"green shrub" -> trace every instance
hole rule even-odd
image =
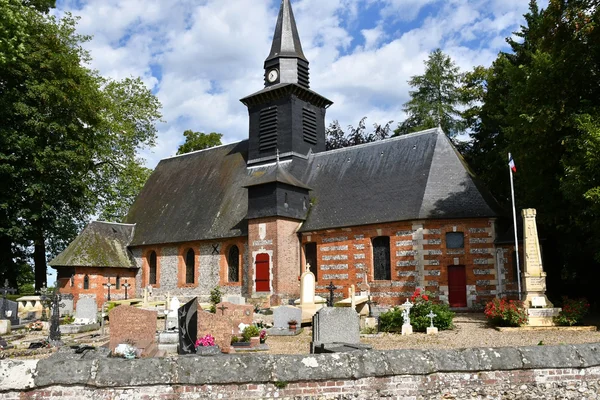
[[[431,326],[431,319],[427,316],[431,310],[437,316],[433,318],[434,326],[441,330],[446,330],[453,329],[453,319],[455,315],[449,308],[448,304],[438,303],[431,294],[425,293],[421,293],[420,289],[416,289],[410,300],[414,305],[410,312],[410,320],[414,330],[418,332],[425,332],[427,327]],[[396,332],[400,331],[403,323],[402,310],[397,306],[386,312],[381,314],[379,318],[379,330],[385,332]]]
[[[234,335],[233,337],[232,335],[231,341],[230,343],[232,344],[240,342],[239,341],[239,340],[238,336]]]
[[[222,294],[223,294],[221,289],[218,285],[211,290],[209,300],[211,304],[210,311],[212,313],[216,313],[216,305],[222,302]]]
[[[494,326],[511,327],[518,327],[528,323],[528,315],[522,301],[513,300],[499,299],[496,298],[487,303],[484,312],[490,324]]]
[[[582,325],[584,316],[588,313],[590,305],[586,298],[574,299],[570,299],[563,295],[562,302],[562,309],[559,314],[559,315],[554,318],[555,323],[562,326]]]
[[[251,337],[257,337],[260,335],[260,331],[258,327],[254,325],[250,325],[243,330],[242,335],[243,341],[248,342],[249,342]]]

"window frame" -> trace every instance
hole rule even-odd
[[[392,281],[392,272],[391,249],[391,236],[379,236],[371,238],[372,254],[372,263],[373,279],[377,281]],[[385,276],[377,275],[379,271],[376,268],[377,263],[376,256],[379,257],[379,256],[376,252],[376,245],[376,241],[380,239],[386,240],[387,248],[387,256],[386,263]]]

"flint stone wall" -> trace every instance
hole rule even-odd
[[[454,350],[414,350],[374,351],[334,354],[278,356],[274,355],[226,355],[202,358],[193,356],[131,360],[116,359],[97,356],[75,357],[63,351],[45,360],[0,361],[0,397],[5,399],[38,398],[50,399],[57,398],[131,399],[146,398],[190,399],[207,398],[252,399],[262,398],[301,399],[377,399],[385,398],[406,399],[450,398],[533,399],[563,398],[570,399],[598,399],[600,391],[600,344],[581,344],[577,345],[510,348],[489,348]],[[66,360],[70,367],[63,368]]]

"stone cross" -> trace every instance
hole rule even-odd
[[[373,303],[371,299],[371,295],[369,293],[367,303],[369,308],[369,312],[368,317],[373,317],[372,306]]]
[[[333,307],[334,291],[336,288],[333,283],[332,280],[329,285],[326,287],[329,291],[330,292],[329,297],[329,299],[327,303],[328,307]]]
[[[102,285],[108,289],[108,292],[107,301],[111,301],[111,297],[110,290],[113,285],[110,281],[110,278],[108,278],[108,282]]]
[[[9,285],[8,279],[6,279],[4,283],[4,287],[0,288],[0,292],[2,293],[2,302],[0,305],[0,319],[4,319],[5,315],[6,303],[6,297],[8,293],[13,294],[17,291],[13,288],[11,288],[7,285]]]
[[[224,315],[224,311],[229,308],[227,307],[223,304],[219,307],[217,308],[222,311],[222,315]]]
[[[311,271],[310,270],[310,263],[306,263],[305,268],[305,272]]]
[[[431,323],[430,327],[432,328],[434,327],[433,323],[433,319],[438,315],[434,313],[433,313],[432,309],[427,316],[428,317],[430,318]]]
[[[406,302],[401,305],[402,311],[403,321],[403,325],[409,325],[411,324],[410,317],[410,310],[413,306],[413,305],[407,298]]]

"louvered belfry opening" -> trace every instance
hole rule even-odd
[[[299,60],[298,63],[298,84],[303,87],[307,89],[311,88],[310,87],[309,74],[309,68],[308,63],[304,63]]]
[[[317,144],[317,117],[315,112],[309,109],[305,108],[303,110],[303,137],[305,142],[315,145]]]
[[[277,149],[277,136],[278,124],[277,107],[270,107],[272,108],[265,109],[260,112],[259,133],[260,140],[259,141],[259,151],[262,152]]]

